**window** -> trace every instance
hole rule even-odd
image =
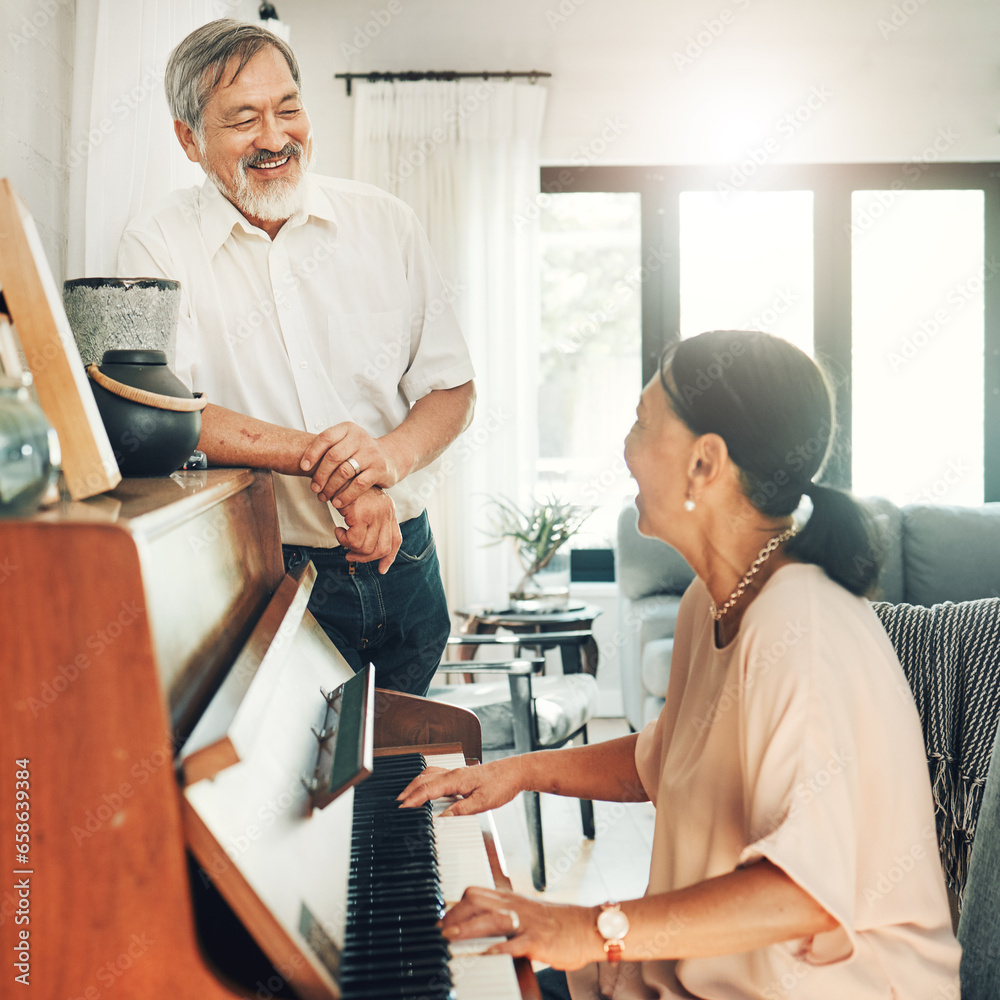
[[[615,535],[617,515],[624,498],[635,492],[622,458],[623,438],[633,419],[641,375],[640,246],[641,236],[639,195],[632,193],[580,192],[553,195],[543,201],[541,217],[541,252],[542,340],[540,354],[538,491],[552,494],[597,508],[586,525],[586,534],[609,544]]]
[[[811,354],[813,348],[813,195],[812,191],[740,192],[723,197],[717,192],[690,191],[680,194],[680,333],[683,338],[709,329],[758,329],[787,338]]]
[[[984,401],[984,200],[982,190],[889,191],[854,191],[852,199],[852,481],[859,495],[882,495],[900,504],[919,500],[974,505],[983,501]],[[878,225],[866,225],[877,214]]]
[[[668,342],[712,327],[757,327],[788,338],[819,358],[837,385],[839,438],[824,481],[905,503],[922,499],[962,505],[1000,499],[1000,281],[991,281],[1000,268],[1000,169],[996,164],[938,164],[916,161],[905,164],[771,166],[735,188],[728,167],[545,168],[541,189],[559,197],[589,192],[637,197],[641,236],[641,370],[631,391],[632,405]]]

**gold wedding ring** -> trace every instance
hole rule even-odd
[[[509,917],[511,921],[512,928],[509,936],[515,936],[519,931],[521,926],[519,916],[516,911],[508,909],[498,911]]]

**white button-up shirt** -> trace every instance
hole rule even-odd
[[[375,437],[389,433],[406,418],[411,404],[432,390],[453,388],[474,378],[472,364],[452,306],[458,290],[441,280],[424,233],[409,206],[373,185],[306,174],[304,206],[283,225],[274,240],[253,225],[207,180],[203,186],[175,192],[163,205],[128,225],[119,252],[119,274],[170,278],[180,281],[182,297],[174,371],[191,390],[204,392],[210,402],[276,424],[315,433],[343,421],[353,421]],[[308,478],[275,475],[275,486],[283,542],[331,548],[337,544],[332,527],[344,523],[336,509],[317,500]],[[421,513],[434,474],[429,468],[413,474],[390,490],[400,523]]]

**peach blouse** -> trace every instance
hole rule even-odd
[[[813,896],[840,924],[834,931],[738,954],[710,958],[594,966],[569,975],[574,997],[685,998],[849,1000],[957,1000],[960,947],[953,934],[936,839],[932,800],[920,723],[909,688],[887,636],[867,603],[834,583],[817,566],[792,563],[776,571],[747,610],[737,637],[724,649],[716,649],[707,589],[696,579],[683,598],[678,620],[666,702],[659,719],[642,730],[636,747],[636,769],[657,812],[648,893],[668,892],[767,858]]]

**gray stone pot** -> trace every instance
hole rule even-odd
[[[175,361],[176,333],[180,303],[180,283],[172,279],[96,277],[67,280],[63,286],[64,307],[84,364],[100,364],[107,350],[157,350],[166,353],[168,366],[172,368]]]

